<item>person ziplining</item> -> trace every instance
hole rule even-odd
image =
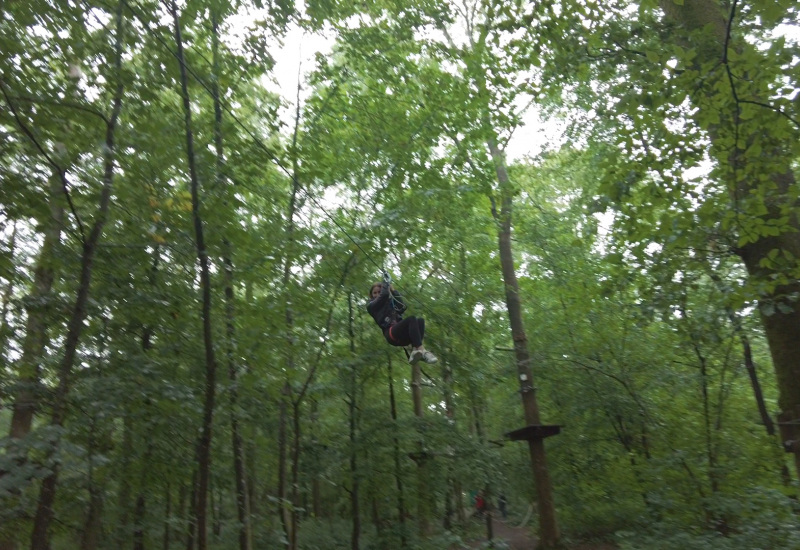
[[[415,364],[421,360],[430,364],[436,363],[438,359],[434,354],[423,347],[423,343],[425,324],[422,318],[410,316],[403,319],[402,315],[407,307],[400,294],[392,286],[389,278],[386,274],[384,281],[371,285],[369,300],[367,310],[381,329],[387,342],[391,345],[399,347],[412,346],[408,360],[411,365]]]

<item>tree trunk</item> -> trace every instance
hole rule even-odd
[[[97,550],[102,532],[103,493],[101,488],[97,486],[97,480],[95,479],[94,456],[97,449],[96,443],[97,437],[97,418],[93,415],[89,431],[89,438],[87,448],[87,462],[88,466],[87,479],[87,487],[89,495],[89,501],[81,535],[80,550]],[[102,342],[100,348],[100,355],[102,355]]]
[[[288,464],[288,407],[291,400],[292,388],[288,377],[283,388],[281,397],[278,450],[279,458],[278,506],[283,528],[290,550],[294,550],[294,545],[296,526],[293,522],[294,512],[289,509],[290,504],[287,488]],[[283,284],[286,300],[285,318],[286,328],[286,373],[294,372],[295,359],[294,354],[294,319],[290,289],[292,280],[291,270],[293,266],[295,217],[298,197],[299,183],[295,174],[292,183],[292,189],[288,210],[286,232],[286,241],[283,276]],[[298,130],[296,126],[295,135]]]
[[[281,391],[279,410],[278,441],[278,465],[277,510],[283,529],[286,540],[290,542],[292,533],[291,516],[287,506],[289,506],[287,489],[288,471],[287,463],[288,459],[288,410],[291,392],[291,388],[287,379]]]
[[[197,520],[196,518],[197,508],[196,504],[197,500],[197,489],[198,485],[197,480],[198,473],[196,468],[193,470],[191,482],[188,492],[188,501],[185,514],[186,516],[186,541],[185,550],[193,550],[195,545],[195,540],[197,528]],[[185,498],[186,489],[182,486],[181,501],[181,510],[183,507],[183,502]]]
[[[751,385],[759,414],[769,436],[775,435],[775,428],[774,423],[767,409],[758,377],[755,363],[753,359],[752,351],[750,341],[739,317],[734,309],[726,305],[726,312],[736,335],[741,343],[742,348],[743,360]],[[709,264],[709,275],[716,285],[720,292],[725,293],[724,283],[718,274],[711,269],[713,269]]]
[[[417,467],[417,517],[419,533],[423,537],[429,536],[431,532],[431,526],[430,519],[431,513],[429,504],[430,500],[430,495],[429,491],[430,481],[429,477],[430,473],[429,457],[425,447],[424,434],[418,432],[417,453],[415,459]],[[421,385],[421,365],[417,363],[411,366],[412,379],[411,384],[414,413],[420,425],[423,419],[423,405]]]
[[[19,362],[17,389],[13,404],[9,435],[11,440],[7,451],[19,465],[27,460],[27,453],[18,440],[23,439],[30,431],[37,404],[37,397],[40,380],[40,362],[49,339],[47,333],[49,300],[55,275],[53,264],[55,253],[61,238],[61,227],[63,223],[63,209],[60,205],[59,196],[61,192],[59,174],[53,174],[49,181],[50,185],[48,199],[50,216],[44,224],[43,242],[34,271],[33,287],[25,302],[26,315],[25,334],[22,347],[22,355]],[[3,324],[2,343],[3,349],[7,343],[6,324],[7,309],[14,281],[9,282],[3,304]],[[0,550],[14,550],[16,543],[10,540],[0,540]],[[11,252],[14,252],[17,229],[15,223],[10,243]],[[7,473],[0,470],[0,479]],[[0,355],[5,354],[2,349]]]
[[[115,540],[116,546],[121,548],[130,535],[129,526],[129,514],[131,507],[130,503],[132,491],[131,484],[131,458],[134,452],[133,443],[133,423],[130,417],[131,413],[126,405],[124,412],[122,431],[121,456],[119,491],[117,501],[118,513],[118,517],[115,535]]]
[[[144,528],[144,524],[146,509],[146,502],[143,488],[139,493],[137,497],[134,512],[134,518],[133,523],[134,527],[132,541],[133,539],[133,550],[145,550],[144,537],[145,533]]]
[[[11,438],[22,439],[29,433],[36,407],[40,370],[40,361],[48,341],[47,328],[48,320],[48,303],[55,275],[54,268],[54,256],[61,239],[61,228],[63,224],[64,212],[60,199],[61,183],[56,174],[51,178],[48,202],[50,215],[45,225],[43,243],[34,272],[33,288],[26,302],[26,312],[27,316],[21,357],[19,361],[19,391],[14,402],[10,430],[9,434]]]
[[[390,408],[390,412],[394,428],[392,431],[394,467],[394,473],[397,496],[398,521],[400,526],[401,548],[407,547],[406,527],[405,522],[406,513],[403,482],[400,455],[400,446],[399,439],[397,435],[397,427],[398,418],[394,391],[393,386],[392,360],[391,355],[387,353],[388,367],[388,380]]]
[[[315,467],[311,474],[312,478],[311,482],[312,500],[312,513],[314,518],[321,518],[323,514],[320,477],[319,472],[319,467]],[[312,439],[315,445],[318,445],[319,406],[317,400],[313,399],[311,403],[311,410],[310,417],[311,421]],[[320,454],[318,450],[316,454]]]
[[[14,288],[15,278],[12,276],[10,277],[3,293],[0,315],[0,357],[5,357],[9,331],[8,320],[8,313]],[[15,257],[17,251],[16,248],[17,226],[16,221],[12,224],[12,231],[8,243],[8,254],[10,258]],[[0,383],[5,384],[5,376],[0,377]],[[3,403],[0,403],[1,408]]]
[[[358,406],[357,402],[358,388],[358,367],[355,361],[356,354],[353,307],[353,295],[348,293],[348,333],[350,344],[350,352],[352,360],[348,394],[349,437],[350,451],[349,461],[351,480],[351,488],[350,493],[352,522],[351,539],[351,550],[360,550],[361,519],[359,502],[360,476],[358,471],[357,438],[358,420],[357,416]]]
[[[237,516],[240,525],[239,532],[239,550],[250,550],[252,543],[247,485],[244,464],[244,446],[241,435],[237,410],[238,406],[237,368],[235,360],[235,305],[232,247],[230,242],[226,237],[223,241],[224,290],[225,300],[226,332],[226,357],[228,365],[228,376],[230,384],[229,397],[233,462],[234,468],[234,483],[236,494]],[[222,109],[219,86],[221,72],[219,64],[219,25],[217,9],[212,7],[212,62],[214,76],[211,83],[214,102],[214,139],[216,159],[216,179],[221,189],[226,184],[222,126]],[[225,205],[229,206],[226,198]]]
[[[102,490],[98,487],[92,485],[89,492],[90,498],[86,519],[82,533],[80,547],[81,550],[96,550],[99,546],[102,533],[102,525],[103,499]]]
[[[291,505],[290,514],[291,534],[289,550],[297,550],[298,546],[298,528],[299,520],[298,511],[300,507],[299,496],[298,492],[299,488],[299,460],[301,440],[301,400],[299,399],[293,402],[292,411],[293,434],[291,460],[291,494],[290,499]]]
[[[522,310],[511,244],[512,210],[512,196],[504,157],[495,140],[490,139],[488,146],[493,159],[501,194],[501,211],[494,213],[498,226],[499,251],[507,304],[524,412],[525,420],[528,425],[537,425],[541,424],[530,363],[531,359],[529,353],[522,315]],[[538,503],[540,538],[540,548],[554,548],[559,544],[560,534],[556,519],[553,492],[548,470],[544,443],[542,438],[528,441],[533,476],[536,486]]]
[[[124,31],[123,0],[117,6],[116,21],[116,36],[114,54],[114,63],[116,82],[111,112],[106,127],[104,158],[104,170],[99,203],[92,228],[88,236],[84,238],[78,287],[74,306],[68,322],[66,338],[64,344],[64,354],[58,370],[58,384],[54,396],[51,426],[62,428],[66,417],[71,376],[86,315],[95,254],[106,220],[111,197],[115,166],[115,133],[117,121],[122,108],[123,86],[121,72]],[[55,497],[59,468],[55,463],[51,472],[42,482],[31,538],[31,550],[49,550],[49,527],[54,515],[53,505]]]
[[[164,526],[164,530],[162,542],[162,550],[169,550],[171,535],[170,525],[172,520],[172,493],[170,484],[168,480],[165,489],[165,505]],[[181,487],[181,492],[183,492],[183,487]]]
[[[453,372],[448,361],[448,357],[440,355],[440,360],[442,363],[442,373],[443,399],[445,406],[445,413],[454,430],[456,426],[455,404],[453,397]],[[445,493],[445,516],[443,521],[443,525],[446,530],[452,530],[452,518],[455,510],[459,505],[459,491],[454,473],[454,465],[453,461],[449,461],[447,465],[447,475],[448,489]]]
[[[211,314],[211,288],[209,259],[203,232],[203,223],[200,212],[199,181],[196,165],[192,124],[191,108],[180,23],[176,1],[172,0],[171,9],[174,21],[174,30],[180,73],[181,94],[183,107],[187,153],[187,160],[189,167],[192,214],[196,251],[200,267],[200,283],[202,295],[202,329],[205,357],[204,403],[203,419],[200,438],[198,444],[198,481],[196,507],[198,550],[206,550],[208,546],[207,535],[207,516],[213,418],[216,389],[216,360],[214,347]]]
[[[707,95],[718,93],[727,94],[712,101],[703,94],[689,94],[700,112],[712,109],[716,112],[731,113],[726,119],[707,130],[720,163],[730,166],[729,192],[735,209],[744,223],[758,220],[766,228],[775,223],[784,227],[778,236],[755,235],[736,250],[756,287],[763,283],[766,289],[760,297],[760,312],[777,379],[781,416],[785,422],[784,441],[789,440],[788,450],[793,452],[797,470],[800,475],[800,431],[796,426],[800,409],[800,356],[797,352],[797,343],[800,339],[800,301],[790,299],[800,293],[800,282],[780,269],[769,255],[774,250],[790,254],[795,263],[800,256],[800,222],[798,218],[798,200],[792,190],[797,187],[791,164],[794,160],[792,151],[797,139],[797,128],[785,117],[771,109],[760,107],[755,116],[745,120],[740,117],[743,99],[763,103],[757,78],[753,75],[728,79],[728,51],[748,49],[753,55],[762,55],[755,48],[729,35],[729,27],[734,24],[736,3],[732,4],[730,13],[725,13],[717,0],[697,0],[680,4],[671,0],[661,0],[661,6],[667,19],[690,31],[706,30],[702,35],[694,34],[686,39],[696,50],[695,69],[701,69],[704,64],[721,62],[724,69],[709,75],[704,89]],[[762,149],[759,155],[746,155],[747,148],[757,142]],[[718,87],[715,83],[718,79],[725,79]],[[766,191],[764,181],[768,181],[770,189]]]

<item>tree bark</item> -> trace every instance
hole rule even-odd
[[[200,282],[202,297],[202,329],[205,357],[204,399],[202,428],[197,450],[198,462],[198,484],[196,498],[197,537],[199,550],[206,550],[208,545],[207,534],[207,516],[212,434],[216,389],[216,360],[213,339],[211,312],[211,284],[208,251],[206,247],[202,217],[200,213],[199,180],[196,164],[190,100],[180,21],[176,1],[172,0],[171,7],[174,23],[174,31],[179,65],[181,92],[184,117],[187,159],[189,167],[191,201],[196,251],[200,267]]]
[[[511,330],[525,419],[527,425],[537,425],[541,424],[530,362],[531,362],[524,325],[518,283],[515,270],[511,241],[512,211],[513,201],[504,157],[495,140],[490,138],[488,145],[493,160],[501,195],[501,212],[494,212],[498,227],[499,252],[505,290],[507,308]],[[550,479],[543,439],[535,439],[528,442],[533,475],[537,492],[541,548],[554,548],[559,544],[560,534],[556,519],[552,485]]]

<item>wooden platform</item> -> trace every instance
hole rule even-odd
[[[538,440],[559,434],[561,430],[561,425],[530,425],[525,427],[505,433],[504,436],[508,439],[516,441],[519,440]]]

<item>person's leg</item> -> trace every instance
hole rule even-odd
[[[402,346],[411,344],[414,349],[419,349],[422,345],[422,338],[420,333],[418,320],[415,316],[410,316],[390,328],[389,333],[393,344]]]
[[[412,349],[409,355],[409,362],[413,364],[421,360],[427,363],[436,363],[439,359],[432,353],[424,349],[423,345],[424,325],[424,319],[411,316],[396,324],[387,331],[388,335],[387,339],[391,345],[402,346],[411,345]]]

